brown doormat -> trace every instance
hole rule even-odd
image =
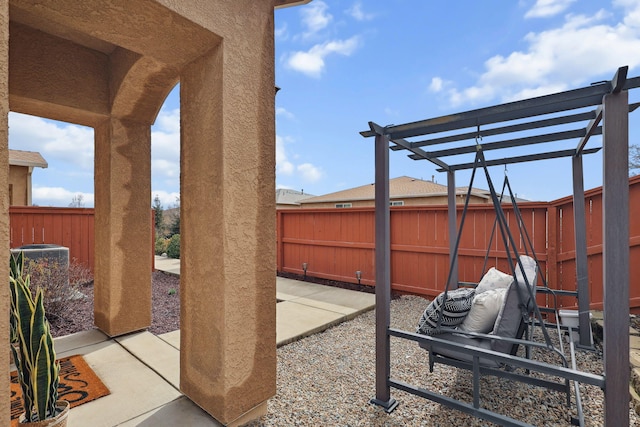
[[[81,355],[76,355],[59,359],[60,365],[60,374],[58,390],[58,400],[67,400],[72,408],[110,394],[109,390],[86,362]],[[17,426],[19,416],[24,412],[22,401],[22,393],[17,376],[17,371],[12,371],[10,380],[11,398],[11,427]]]

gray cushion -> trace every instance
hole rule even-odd
[[[490,340],[486,339],[473,338],[455,333],[444,333],[437,336],[437,338],[442,339],[460,344],[481,348],[487,350],[491,350],[491,344]],[[420,343],[421,347],[428,350],[430,349],[435,353],[439,355],[471,363],[473,362],[473,356],[469,353],[461,352],[443,347],[441,344],[431,342],[429,343]],[[478,363],[482,366],[497,368],[501,365],[492,359],[480,358]]]
[[[516,264],[516,280],[509,287],[502,307],[496,320],[492,334],[503,337],[512,338],[519,338],[518,334],[523,317],[520,298],[522,297],[522,303],[527,305],[529,311],[533,304],[530,298],[522,273],[518,264]],[[537,265],[533,259],[527,256],[523,255],[520,259],[530,286],[535,289],[537,278]],[[514,345],[510,343],[493,340],[491,349],[505,353],[509,353]]]

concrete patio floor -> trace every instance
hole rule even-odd
[[[144,426],[165,427],[182,425],[187,426],[221,426],[179,391],[179,364],[180,330],[157,336],[145,331],[112,339],[97,330],[91,330],[55,339],[58,358],[81,353],[112,394],[71,409],[68,427],[103,426]],[[277,305],[277,347],[324,330],[374,308],[375,304],[375,295],[277,277],[276,299],[280,301]],[[156,256],[156,269],[179,276],[179,261]]]

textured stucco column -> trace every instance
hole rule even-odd
[[[95,252],[94,293],[95,325],[111,337],[146,328],[151,325],[151,272],[152,268],[151,249],[152,231],[151,227],[150,150],[150,125],[115,119],[95,127]]]
[[[274,395],[276,390],[275,304],[275,157],[273,47],[273,15],[261,12],[247,17],[234,35],[225,39],[207,55],[191,63],[181,74],[181,348],[180,388],[187,396],[223,424],[236,424],[258,416],[266,410],[266,400]],[[251,8],[266,8],[253,1]]]
[[[8,191],[9,187],[8,138],[9,89],[8,84],[8,43],[9,33],[8,0],[0,0],[0,162],[3,166],[0,170],[0,233],[2,244],[0,248],[0,256],[5,262],[0,263],[0,274],[7,279],[9,275],[9,268],[7,260],[9,259],[9,198]],[[10,425],[10,399],[9,376],[9,325],[9,288],[5,278],[5,285],[0,287],[0,314],[0,341],[3,345],[4,350],[0,352],[0,366],[5,367],[0,370],[0,425]]]

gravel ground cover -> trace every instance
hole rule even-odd
[[[375,393],[375,312],[371,311],[328,330],[282,347],[278,349],[277,395],[269,401],[267,415],[250,425],[255,426],[488,426],[492,424],[392,388],[392,396],[401,403],[392,414],[386,414],[382,409],[368,403]],[[497,378],[485,377],[481,380],[482,406],[537,426],[570,426],[570,415],[575,415],[575,405],[568,412],[565,402],[565,394]],[[472,401],[471,376],[469,372],[437,364],[434,373],[429,374],[427,353],[414,342],[391,338],[391,374],[394,378],[468,402]],[[392,326],[414,332],[418,320],[428,301],[417,296],[403,296],[391,301]],[[585,416],[587,426],[603,426],[603,394],[600,389],[590,386],[581,386]],[[602,351],[589,353],[580,353],[579,369],[595,373],[602,373]],[[631,425],[639,425],[635,413],[630,409]]]
[[[392,396],[401,403],[392,414],[386,414],[382,409],[368,403],[375,394],[375,311],[370,311],[354,319],[317,334],[279,348],[277,352],[277,395],[268,401],[268,414],[250,426],[489,426],[494,425],[424,399],[393,389]],[[484,377],[481,382],[482,406],[538,426],[570,426],[570,415],[575,415],[575,405],[568,412],[563,394],[502,379]],[[428,354],[414,342],[391,338],[391,373],[394,378],[468,402],[472,401],[471,376],[469,372],[437,364],[434,373],[428,373]],[[155,271],[152,277],[153,318],[150,332],[160,334],[179,329],[179,277]],[[55,337],[93,328],[93,284],[88,284],[79,289],[87,297],[76,301],[73,311],[49,320]],[[418,296],[395,296],[391,302],[391,326],[413,332],[428,301]],[[603,426],[603,392],[596,387],[581,386],[585,416],[587,426]],[[602,373],[602,353],[600,348],[595,352],[579,354],[579,369],[594,373]],[[640,426],[640,420],[630,408],[630,426]]]

